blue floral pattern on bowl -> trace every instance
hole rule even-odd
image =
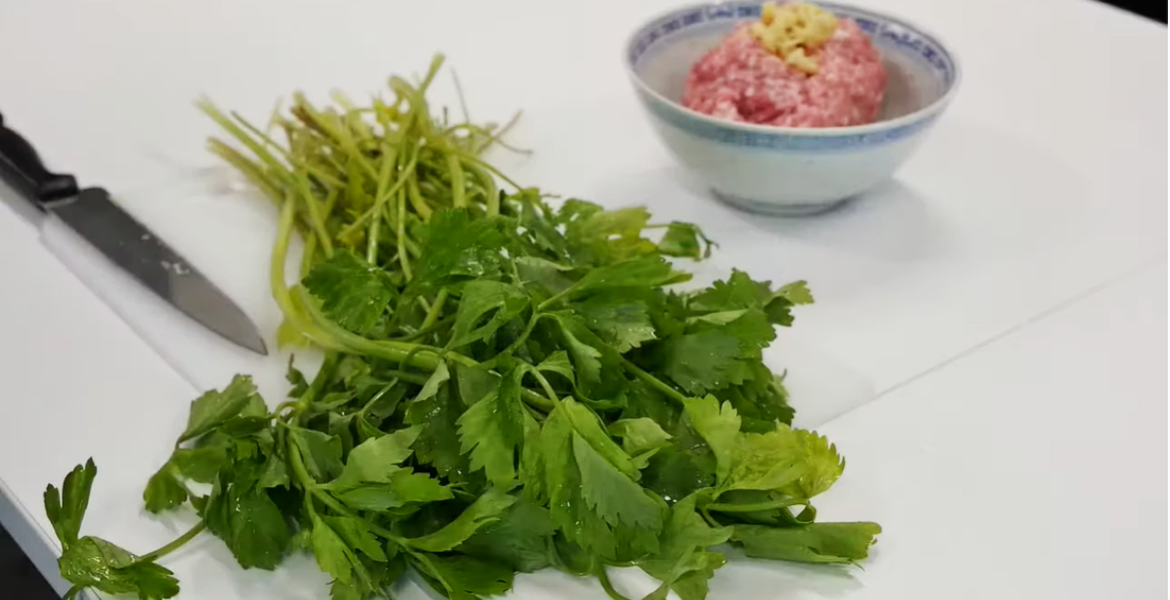
[[[896,126],[855,133],[834,132],[830,129],[811,134],[804,132],[761,131],[762,127],[734,127],[663,100],[640,87],[637,91],[640,100],[654,116],[690,134],[719,143],[762,150],[808,152],[833,152],[848,151],[895,142],[914,135],[929,127],[937,116],[937,112],[923,115],[915,119],[900,119]],[[956,61],[942,44],[933,37],[902,21],[862,9],[818,1],[819,6],[853,20],[878,43],[895,46],[902,52],[915,54],[931,71],[947,90],[955,84],[957,77]],[[729,24],[759,18],[762,5],[758,2],[731,2],[683,9],[651,23],[637,32],[628,47],[627,62],[635,71],[642,58],[667,42],[688,35],[691,31],[721,23]]]

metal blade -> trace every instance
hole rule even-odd
[[[105,189],[88,188],[81,191],[77,197],[47,205],[48,209],[102,253],[160,297],[203,325],[230,341],[260,354],[267,355],[266,346],[256,327],[242,310],[187,261],[112,201]]]

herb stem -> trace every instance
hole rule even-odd
[[[368,410],[386,394],[398,384],[401,378],[396,376],[394,380],[383,386],[383,388],[373,395],[367,403],[359,410],[358,414],[360,417],[364,417]]]
[[[705,506],[705,510],[710,510],[722,512],[750,512],[765,511],[788,507],[798,502],[792,498],[784,498],[765,502],[737,504],[733,503],[712,503]]]
[[[430,329],[440,317],[443,306],[448,296],[448,290],[445,288],[440,290],[430,308],[420,328],[420,332]]]
[[[398,209],[397,232],[399,261],[403,271],[403,276],[408,283],[412,278],[412,271],[406,247],[406,234],[405,230],[406,212],[406,197],[405,190],[400,189],[398,193]]]
[[[206,523],[201,521],[182,535],[164,546],[154,551],[138,557],[134,562],[139,563],[153,562],[162,557],[167,555],[181,547],[192,540],[206,529]]]
[[[288,449],[292,466],[294,473],[304,489],[308,491],[328,508],[340,515],[364,521],[371,531],[386,539],[392,541],[400,546],[405,547],[405,539],[384,528],[366,520],[343,505],[313,480],[309,474],[301,456],[290,438],[288,445]]]
[[[278,414],[286,409],[290,408],[294,408],[299,405],[298,401],[292,400],[294,401],[289,401],[283,402],[276,407],[272,412],[273,417],[280,415]]]
[[[398,341],[407,342],[412,342],[416,340],[419,340],[436,331],[442,327],[451,324],[455,319],[455,315],[450,315],[441,319],[430,327],[422,329],[408,336],[399,339]]]
[[[702,507],[699,511],[704,519],[711,527],[716,528],[720,528],[724,526],[724,525],[712,517],[706,507]]]
[[[316,235],[311,232],[305,237],[300,268],[300,276],[302,279],[308,275],[311,270],[316,249],[318,243]]]
[[[687,397],[681,393],[660,380],[656,377],[642,369],[629,360],[623,357],[622,359],[627,369],[644,381],[670,398],[681,404],[685,404]]]
[[[547,396],[553,407],[559,406],[560,401],[552,387],[544,376],[539,371],[534,368],[532,368],[527,371],[534,376],[537,380]]]
[[[595,574],[607,595],[613,600],[630,600],[630,599],[618,592],[614,587],[608,576],[608,574],[604,565],[599,565],[595,570]]]
[[[572,287],[546,300],[537,306],[537,312],[542,312],[550,306],[568,295],[572,291]]]
[[[521,398],[530,406],[538,409],[546,413],[550,412],[556,408],[556,404],[550,401],[544,397],[531,390],[525,388],[521,390]]]
[[[452,153],[446,157],[448,167],[450,171],[452,191],[452,199],[454,208],[459,209],[467,207],[466,196],[466,184],[463,170],[461,162],[459,158],[456,154]]]
[[[468,367],[480,367],[479,362],[465,355],[419,344],[391,340],[376,341],[351,333],[332,322],[315,306],[305,298],[305,307],[312,322],[310,329],[319,332],[313,338],[328,349],[339,350],[360,355],[369,355],[433,372],[444,358]],[[550,411],[556,406],[533,391],[524,389],[521,397],[529,404],[546,412]],[[297,292],[303,296],[307,292],[299,287]]]
[[[287,445],[290,463],[294,473],[301,484],[302,488],[310,492],[312,497],[316,497],[329,508],[334,508],[334,504],[339,508],[344,508],[326,492],[320,489],[308,473],[302,457],[291,436],[287,441]],[[316,513],[307,495],[305,501],[306,506],[311,513]]]
[[[413,160],[404,167],[404,173],[400,175],[398,181],[383,194],[375,198],[374,205],[363,213],[353,222],[340,231],[337,237],[341,238],[351,234],[364,224],[367,219],[376,218],[385,204],[402,191],[407,181],[407,175],[413,172],[417,159],[417,154]]]
[[[323,362],[316,375],[303,395],[298,399],[295,411],[299,419],[308,409],[327,384],[333,373],[340,358],[338,352],[327,352]]]
[[[433,211],[421,194],[417,181],[417,175],[412,173],[409,177],[407,183],[407,192],[411,205],[424,221],[428,221]]]
[[[371,220],[371,222],[367,238],[367,245],[366,260],[372,266],[377,267],[377,252],[380,233],[381,219],[376,217]],[[373,210],[380,213],[380,207],[375,207]]]
[[[523,344],[530,336],[538,322],[544,315],[538,312],[533,314],[525,328],[518,338],[515,340],[504,350],[496,356],[508,356]]]
[[[304,335],[312,339],[326,349],[337,349],[337,344],[321,333],[297,306],[285,281],[285,264],[295,222],[296,208],[295,202],[290,198],[286,198],[282,205],[278,221],[277,236],[270,264],[270,286],[273,297],[287,320]]]
[[[311,191],[311,187],[306,176],[302,172],[297,178],[302,196],[305,203],[310,220],[310,223],[319,240],[322,249],[327,257],[332,256],[333,247],[317,200]]]

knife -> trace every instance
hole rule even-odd
[[[267,354],[266,346],[257,328],[242,310],[189,262],[117,205],[106,190],[98,187],[79,189],[74,176],[50,172],[42,162],[33,146],[17,132],[6,126],[0,114],[0,177],[41,211],[59,219],[105,256],[157,295],[199,323],[233,343],[263,355]]]

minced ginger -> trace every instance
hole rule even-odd
[[[816,74],[820,69],[814,51],[832,38],[837,27],[837,20],[833,14],[811,4],[797,2],[778,5],[774,2],[766,2],[762,8],[761,19],[750,27],[750,33],[760,41],[765,48],[777,55],[794,68],[810,75]]]

